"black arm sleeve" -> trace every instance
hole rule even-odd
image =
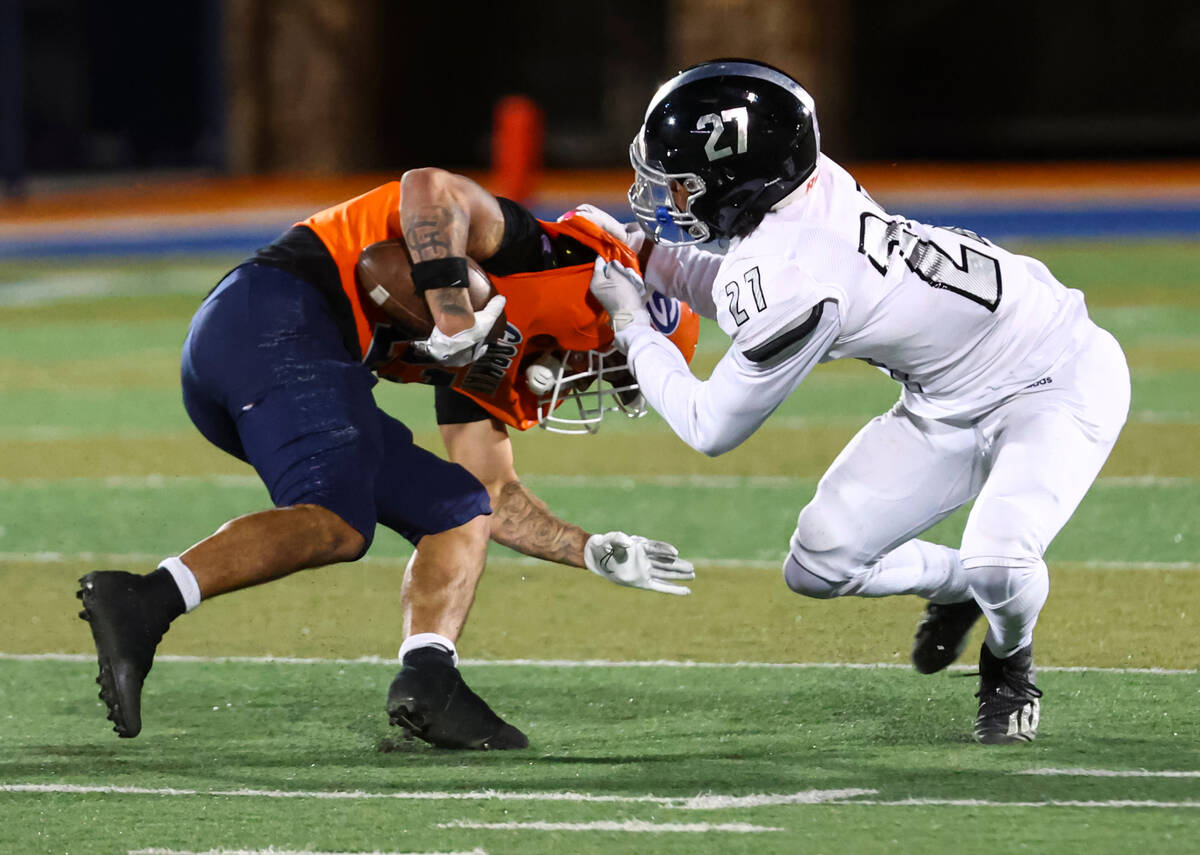
[[[590,264],[596,256],[595,250],[564,234],[552,239],[532,214],[521,205],[503,197],[497,197],[505,220],[505,228],[500,247],[495,254],[481,265],[487,273],[497,276],[506,276],[517,273],[533,272],[580,264]]]
[[[472,399],[450,387],[438,386],[434,388],[436,421],[438,425],[470,423],[492,418],[491,414]]]
[[[480,264],[488,274],[504,276],[516,273],[542,270],[547,268],[545,261],[551,250],[549,239],[532,213],[517,203],[503,197],[497,197],[505,222],[504,232],[499,249],[492,257]]]

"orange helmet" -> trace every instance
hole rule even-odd
[[[457,369],[432,363],[403,340],[392,343],[382,364],[371,365],[383,379],[450,386],[471,398],[497,419],[521,431],[535,425],[560,433],[595,433],[606,412],[620,412],[631,418],[644,415],[647,409],[623,355],[615,349],[608,315],[589,291],[594,265],[588,263],[492,278],[496,290],[507,298],[505,331],[477,361]],[[699,318],[686,303],[652,292],[649,309],[653,324],[678,347],[686,360],[691,361],[698,340]],[[627,247],[584,218],[576,217],[560,222],[540,223],[551,237],[564,234],[588,246],[609,260],[615,259],[638,270],[636,258]]]

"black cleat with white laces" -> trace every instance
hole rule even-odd
[[[421,647],[408,652],[403,659],[403,667],[390,686],[386,706],[390,724],[402,727],[405,737],[416,737],[440,748],[487,750],[521,749],[528,747],[528,739],[521,731],[504,721],[477,695],[466,684],[448,652],[436,647]]]
[[[975,725],[975,738],[982,744],[1008,744],[1035,740],[1040,717],[1040,699],[1044,693],[1034,685],[1035,674],[1032,643],[1004,659],[996,657],[984,643],[980,656],[980,688],[976,695],[979,700],[979,710]]]
[[[155,651],[173,618],[183,611],[182,601],[165,570],[146,576],[119,571],[95,571],[80,578],[80,588],[76,595],[84,604],[79,616],[89,624],[98,656],[100,697],[105,703],[116,733],[123,738],[136,737],[141,730],[141,694],[145,679],[152,667]]]
[[[947,604],[927,603],[924,614],[918,626],[912,649],[912,662],[917,671],[923,674],[931,674],[943,670],[955,661],[963,652],[971,629],[983,612],[973,598],[963,602]]]

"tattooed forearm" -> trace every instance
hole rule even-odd
[[[578,567],[585,566],[583,556],[588,534],[582,529],[555,516],[545,504],[517,481],[506,483],[495,500],[491,522],[491,537],[496,541],[526,555]]]
[[[408,209],[401,204],[401,229],[414,262],[426,261],[464,255],[466,250],[468,227],[468,218],[466,212],[458,208],[444,205],[424,205],[414,209]]]
[[[431,302],[431,311],[440,316],[450,316],[474,319],[474,313],[469,300],[469,294],[466,288],[440,288],[426,292],[426,298]]]

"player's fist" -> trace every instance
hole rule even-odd
[[[679,557],[678,550],[670,544],[615,531],[591,536],[587,541],[584,552],[586,565],[592,572],[617,584],[676,595],[690,595],[690,589],[677,583],[694,579],[694,568],[691,563]]]
[[[507,300],[504,296],[496,295],[490,299],[485,306],[474,314],[474,322],[472,326],[453,335],[447,335],[439,328],[435,326],[428,339],[414,343],[413,347],[437,363],[453,367],[467,365],[482,356],[487,347],[489,335],[504,309]]]
[[[590,285],[590,291],[609,314],[613,331],[618,333],[632,325],[650,325],[649,315],[645,307],[646,287],[638,273],[625,267],[616,260],[606,262],[602,257],[597,257]]]

